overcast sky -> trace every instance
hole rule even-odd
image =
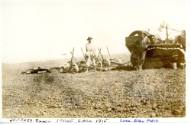
[[[149,27],[151,33],[158,34],[163,38],[164,36],[164,32],[159,32],[158,30],[160,23],[164,21],[167,22],[170,27],[180,30],[186,29],[186,10],[187,0],[1,0],[1,12],[2,36],[0,39],[2,41],[3,51],[3,62],[10,62],[8,63],[16,62],[63,58],[66,56],[70,56],[69,53],[75,46],[75,56],[82,56],[81,49],[86,44],[86,40],[88,36],[94,37],[93,41],[96,47],[101,48],[106,51],[106,46],[110,49],[111,53],[129,53],[125,45],[125,37],[135,30],[148,30]],[[173,37],[178,33],[174,32],[170,32],[170,37]],[[61,55],[65,53],[68,55]]]

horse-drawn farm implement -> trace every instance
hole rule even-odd
[[[185,45],[185,41],[184,40],[182,44],[177,42],[171,43],[165,43],[165,41],[159,40],[162,42],[157,43],[156,40],[155,36],[147,32],[143,31],[134,31],[127,37],[126,38],[126,46],[129,50],[131,54],[131,59],[130,59],[133,66],[134,67],[139,70],[140,70],[143,68],[155,68],[168,67],[172,67],[176,69],[178,67],[184,67],[185,63],[185,51],[182,45]],[[147,41],[144,44],[143,41],[143,36],[148,37]]]
[[[49,69],[38,67],[39,68],[29,69],[21,73],[25,74],[46,73],[48,73],[56,71],[60,73],[76,73],[85,72],[87,68],[90,70],[102,71],[117,70],[131,70],[135,69],[140,70],[148,68],[159,68],[163,67],[168,68],[170,67],[175,69],[181,67],[185,67],[185,37],[179,36],[175,39],[173,43],[168,43],[145,31],[133,31],[125,40],[126,46],[130,52],[131,53],[130,57],[130,61],[126,63],[122,63],[120,59],[116,58],[112,58],[109,50],[107,47],[107,55],[102,53],[102,49],[98,48],[97,53],[94,58],[95,59],[95,63],[94,67],[93,65],[88,66],[87,63],[87,59],[85,53],[84,54],[82,47],[81,50],[84,58],[76,59],[74,55],[75,52],[74,47],[71,53],[71,57],[69,61],[64,63],[63,64],[62,66],[58,67],[52,67]]]
[[[95,54],[95,68],[93,65],[87,66],[86,62],[86,58],[84,53],[83,50],[84,49],[80,49],[82,50],[83,58],[76,59],[74,55],[75,52],[74,47],[71,53],[71,57],[70,60],[64,63],[63,64],[62,66],[58,67],[45,68],[37,67],[39,68],[28,69],[25,71],[21,73],[24,74],[36,74],[47,73],[56,72],[54,71],[61,73],[78,73],[85,72],[87,68],[91,71],[92,70],[96,69],[96,71],[107,71],[115,69],[116,67],[120,67],[124,65],[121,61],[120,59],[116,58],[112,58],[110,54],[109,50],[107,47],[107,51],[109,55],[110,56],[103,55],[102,50],[100,47],[98,50],[98,54]]]

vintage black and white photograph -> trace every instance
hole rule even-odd
[[[106,118],[182,118],[186,117],[186,38],[187,33],[186,28],[186,10],[187,0],[1,0],[2,28],[2,79],[2,117],[5,118]]]

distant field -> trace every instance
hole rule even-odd
[[[175,70],[169,69],[152,69],[140,71],[119,71],[97,72],[81,73],[71,74],[67,73],[63,74],[55,72],[48,74],[36,74],[22,75],[21,72],[24,69],[40,65],[49,67],[50,66],[56,66],[63,63],[62,62],[49,63],[51,62],[37,63],[9,64],[5,64],[2,66],[3,82],[3,117],[49,117],[53,118],[62,117],[185,117],[185,69],[179,69]],[[122,60],[128,59],[124,55]]]

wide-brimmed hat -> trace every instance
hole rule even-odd
[[[89,40],[94,39],[92,37],[88,37],[87,40]]]

